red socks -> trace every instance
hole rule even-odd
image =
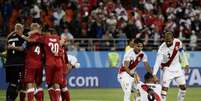
[[[28,101],[34,101],[34,88],[31,88],[27,90],[27,93]]]
[[[64,91],[61,92],[62,101],[70,101],[70,93],[67,89],[67,91],[62,92]]]
[[[42,88],[38,88],[35,93],[35,97],[37,101],[44,101],[44,93]]]

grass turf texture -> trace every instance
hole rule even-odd
[[[82,89],[77,88],[79,89],[70,89],[71,97],[71,101],[123,101],[123,93],[121,89],[119,88],[96,88],[90,89],[84,88],[86,89],[80,88]],[[187,89],[187,93],[185,97],[185,101],[201,101],[201,86],[199,89],[198,87],[196,88],[192,87]],[[177,93],[178,89],[176,88],[171,88],[168,93],[168,97],[167,101],[176,101]],[[5,90],[0,90],[0,101],[5,101]],[[49,97],[46,89],[45,92],[45,100],[43,101],[49,101]],[[15,101],[19,101],[18,99]],[[133,100],[134,99],[130,100],[133,101]]]

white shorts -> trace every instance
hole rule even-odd
[[[184,72],[182,71],[173,72],[166,70],[162,71],[161,69],[161,83],[162,87],[167,87],[168,88],[172,80],[175,80],[178,85],[185,85],[186,83]]]
[[[134,78],[130,76],[127,72],[121,72],[123,73],[119,73],[117,79],[118,77],[118,81],[119,81],[122,88],[124,92],[131,93],[132,86],[134,82]]]

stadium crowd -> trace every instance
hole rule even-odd
[[[79,38],[94,38],[106,40],[111,40],[115,38],[125,40],[138,37],[144,38],[145,42],[143,43],[146,45],[149,39],[154,40],[154,44],[158,45],[157,41],[158,43],[164,31],[169,31],[173,32],[175,37],[179,37],[181,40],[185,39],[189,39],[190,46],[195,49],[196,45],[197,39],[201,38],[201,1],[199,0],[0,0],[0,35],[5,36],[14,29],[14,25],[18,22],[22,23],[28,32],[29,26],[33,22],[37,22],[41,24],[44,28],[55,27],[59,33],[67,33],[70,39]],[[124,48],[125,41],[119,43],[119,47],[123,46]],[[110,43],[105,44],[110,46]]]

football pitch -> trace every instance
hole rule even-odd
[[[72,88],[71,90],[70,88],[71,97],[71,101],[123,101],[123,93],[121,89],[119,88],[88,88],[90,89],[84,88]],[[185,97],[185,101],[201,101],[201,87],[199,88],[192,87],[187,89],[187,93]],[[176,88],[171,88],[168,93],[168,97],[167,101],[176,101],[177,93],[178,89]],[[0,101],[5,101],[5,90],[0,90]],[[43,101],[49,101],[49,97],[46,89],[45,92],[45,100]],[[19,101],[18,99],[15,101]],[[130,101],[134,101],[133,99]]]

